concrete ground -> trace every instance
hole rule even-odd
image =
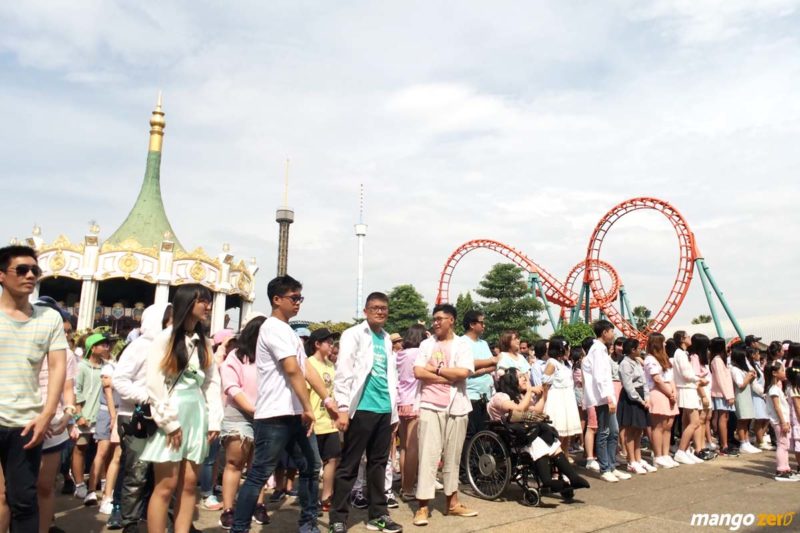
[[[544,497],[541,506],[531,508],[519,504],[521,491],[513,485],[499,501],[484,501],[470,496],[466,485],[462,502],[480,512],[477,518],[443,517],[444,499],[440,492],[432,506],[433,514],[428,527],[418,528],[412,525],[414,508],[401,502],[400,508],[391,511],[392,517],[409,531],[428,533],[457,531],[461,533],[480,531],[493,533],[531,531],[564,532],[589,532],[598,531],[644,533],[651,532],[666,533],[686,531],[731,531],[728,527],[697,527],[691,525],[692,513],[743,513],[764,514],[763,520],[769,520],[767,513],[800,513],[800,483],[783,483],[774,481],[772,475],[775,465],[774,452],[736,458],[718,458],[708,463],[665,470],[613,484],[606,483],[594,476],[590,477],[591,489],[579,491],[573,503],[567,504],[556,498]],[[68,533],[90,533],[103,531],[106,517],[97,513],[97,508],[84,508],[72,497],[59,496],[57,504],[57,524]],[[252,532],[266,531],[287,532],[296,530],[298,507],[291,502],[284,502],[278,507],[270,506],[271,525],[253,527]],[[220,513],[198,510],[195,525],[206,532],[222,532],[217,523]],[[800,531],[800,516],[787,526],[758,527],[759,516],[755,516],[756,522],[750,527],[741,526],[737,531]],[[350,519],[350,532],[365,531],[366,511],[353,510]],[[328,522],[326,515],[320,519],[320,529],[326,530]],[[143,523],[140,531],[147,531]]]

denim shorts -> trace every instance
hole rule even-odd
[[[735,405],[728,405],[727,401],[723,398],[719,397],[713,397],[712,400],[714,410],[723,411],[731,411],[731,412],[735,411]]]
[[[245,420],[231,420],[225,417],[222,422],[220,436],[223,440],[228,437],[236,437],[242,440],[254,441],[254,431],[252,422]]]

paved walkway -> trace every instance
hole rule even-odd
[[[424,533],[451,532],[467,533],[476,531],[520,533],[524,531],[567,532],[591,532],[595,531],[643,533],[651,532],[666,533],[686,531],[731,531],[726,527],[692,527],[691,522],[693,513],[752,513],[756,515],[770,513],[800,512],[800,483],[782,483],[773,481],[774,453],[764,453],[740,458],[719,458],[708,463],[661,471],[613,484],[591,477],[592,489],[578,491],[574,503],[567,504],[556,498],[544,498],[540,507],[530,508],[519,504],[520,490],[512,486],[500,501],[489,502],[463,495],[463,502],[481,512],[477,518],[443,517],[444,499],[440,493],[433,505],[434,512],[428,527],[418,529],[412,525],[413,510],[405,503],[391,513],[393,518],[405,526],[406,532],[417,531]],[[61,496],[58,501],[58,524],[69,533],[91,533],[104,531],[105,516],[96,514],[96,509],[82,508],[75,499]],[[261,527],[254,525],[253,532],[265,531],[284,532],[295,531],[299,507],[285,501],[278,509],[271,507],[272,524]],[[220,532],[217,522],[219,513],[200,510],[197,515],[196,526],[207,532]],[[757,522],[751,527],[740,527],[737,531],[800,531],[800,516],[786,527],[757,527]],[[356,510],[351,515],[350,532],[365,531],[366,512]],[[328,524],[326,515],[319,523],[323,531]],[[147,531],[142,523],[141,532]]]

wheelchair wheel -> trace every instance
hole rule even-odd
[[[536,489],[526,489],[523,494],[523,504],[530,506],[538,506],[540,502],[540,492]]]
[[[467,474],[470,485],[478,497],[488,500],[494,500],[503,494],[511,480],[512,474],[511,458],[507,447],[497,434],[491,431],[481,431],[473,436],[468,443],[467,462]]]

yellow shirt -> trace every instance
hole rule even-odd
[[[315,434],[319,435],[333,433],[337,431],[333,421],[318,394],[309,386],[311,404],[316,420],[314,427]],[[309,356],[306,363],[313,366],[322,379],[326,387],[329,396],[333,398],[335,365],[329,361],[322,362],[315,357]]]

